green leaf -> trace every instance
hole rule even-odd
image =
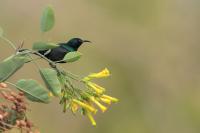
[[[69,62],[73,62],[78,60],[78,58],[79,60],[82,55],[80,52],[76,51],[74,52],[70,52],[66,54],[63,60],[64,61]]]
[[[2,37],[4,32],[2,28],[0,26],[0,37]]]
[[[26,56],[18,55],[15,55],[11,56],[6,59],[0,63],[0,82],[3,82],[4,81],[14,74],[17,70],[21,68],[27,60],[27,57]]]
[[[59,46],[53,43],[39,42],[35,42],[32,47],[33,50],[45,50],[52,49],[57,47]]]
[[[42,32],[46,32],[52,29],[54,25],[55,21],[55,17],[53,9],[49,6],[47,6],[44,10],[42,15],[41,20],[40,28]]]
[[[17,86],[17,90],[18,89],[23,92],[24,92],[25,95],[30,101],[44,103],[49,103],[49,98],[48,93],[44,88],[44,87],[39,84],[34,80],[30,79],[26,80],[27,79],[22,79],[18,81],[16,85]]]
[[[52,92],[54,96],[60,96],[61,92],[61,85],[58,79],[57,72],[55,70],[48,68],[43,68],[45,69],[40,69],[40,72],[41,76],[43,79],[48,89]]]

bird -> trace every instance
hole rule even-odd
[[[39,53],[47,58],[52,61],[58,63],[66,63],[66,61],[63,61],[63,59],[67,53],[71,52],[78,51],[79,47],[84,43],[89,42],[87,43],[91,43],[92,42],[88,40],[84,40],[80,38],[73,38],[68,41],[63,43],[62,41],[62,43],[58,43],[59,46],[55,48],[47,50],[39,50],[38,53]]]

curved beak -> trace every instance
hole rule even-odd
[[[86,42],[91,43],[91,41],[87,40],[83,40],[83,42]]]

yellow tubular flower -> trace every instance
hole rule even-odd
[[[90,97],[90,100],[96,104],[102,111],[103,112],[104,112],[108,109],[107,108],[97,101],[94,97]]]
[[[78,109],[78,105],[76,103],[72,102],[71,105],[71,109],[73,113],[77,113],[76,112]]]
[[[120,101],[116,98],[106,95],[103,94],[102,97],[103,98],[110,100],[113,102],[117,102]]]
[[[105,90],[106,89],[92,82],[87,82],[87,85],[91,88],[98,94],[102,94]]]
[[[90,112],[87,111],[86,115],[87,115],[93,126],[96,126],[96,123],[93,117]]]
[[[51,91],[50,93],[49,91],[48,95],[49,97],[53,97],[54,96]]]
[[[94,78],[99,78],[106,77],[110,76],[110,73],[108,69],[106,67],[105,69],[98,73],[93,73],[87,76],[87,77],[91,79]]]
[[[62,98],[64,96],[64,92],[61,92],[60,95]]]
[[[100,100],[105,103],[110,105],[111,104],[111,100],[104,98],[101,97]]]
[[[76,99],[73,99],[72,101],[77,104],[89,111],[93,113],[96,113],[97,111],[97,109],[96,109],[91,106]]]

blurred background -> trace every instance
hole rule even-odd
[[[129,133],[200,133],[200,45],[200,0],[94,0],[44,0],[40,1],[26,0],[15,1],[11,0],[0,0],[0,25],[4,30],[6,36],[18,45],[24,40],[26,48],[30,48],[33,42],[41,40],[46,40],[54,42],[59,42],[66,41],[73,37],[79,37],[90,40],[94,43],[90,45],[84,45],[80,50],[84,55],[78,62],[62,65],[68,70],[76,74],[82,75],[86,75],[91,72],[97,72],[106,67],[111,71],[112,75],[110,78],[98,80],[97,83],[107,88],[107,94],[120,98],[120,102],[111,106],[108,111],[103,114],[99,112],[95,117],[97,123],[97,127],[92,127],[90,121],[85,117],[78,115],[74,116],[69,112],[65,114],[62,113],[62,107],[58,105],[58,99],[53,99],[52,103],[47,105],[34,103],[30,104],[31,112],[30,110],[29,115],[42,133]],[[49,33],[41,34],[39,27],[41,14],[44,7],[50,3],[54,8],[56,16],[56,25]],[[16,81],[20,78],[31,78],[40,79],[39,75],[35,66],[29,63],[9,80]],[[13,53],[12,49],[1,40],[0,57],[1,60]],[[40,61],[44,67],[49,65],[46,62]]]

